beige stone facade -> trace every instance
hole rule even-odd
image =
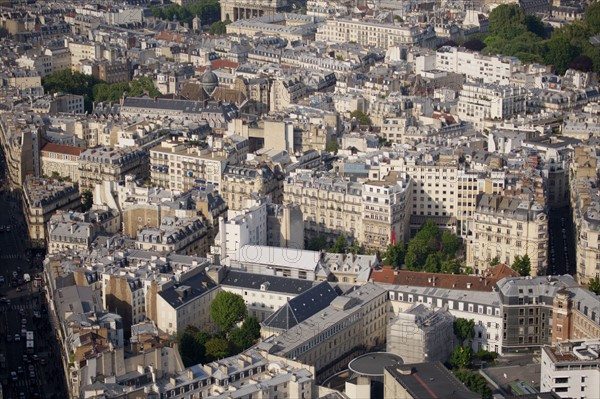
[[[246,201],[256,196],[270,196],[273,203],[282,203],[282,198],[283,176],[276,174],[267,166],[257,167],[259,168],[228,166],[222,177],[222,187],[220,191],[230,210],[240,210],[244,209]]]
[[[126,175],[133,175],[139,178],[144,178],[147,174],[147,154],[141,150],[137,149],[113,149],[106,147],[89,149],[80,154],[79,159],[79,187],[81,192],[88,190],[93,191],[96,185],[102,183],[102,181],[124,181]]]
[[[66,178],[73,182],[79,182],[79,166],[78,157],[84,149],[79,147],[75,147],[66,145],[61,145],[52,143],[48,143],[41,149],[41,170],[43,175],[50,177],[54,176],[56,174],[61,177]]]
[[[531,275],[535,276],[545,274],[548,262],[548,218],[542,207],[535,201],[513,197],[483,194],[479,196],[474,216],[474,227],[471,247],[473,266],[477,271],[482,272],[488,268],[491,260],[497,256],[500,262],[511,265],[517,256],[523,256],[527,254],[531,262]]]

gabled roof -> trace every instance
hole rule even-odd
[[[264,327],[282,330],[286,331],[324,309],[331,304],[334,299],[342,293],[327,282],[322,282],[287,302],[288,303],[261,323]]]

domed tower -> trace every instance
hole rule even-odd
[[[200,79],[200,83],[202,88],[206,94],[212,97],[214,91],[218,85],[218,78],[216,74],[209,69],[201,75]]]

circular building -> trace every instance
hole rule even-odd
[[[350,397],[355,397],[375,399],[383,399],[384,395],[384,368],[387,366],[396,366],[404,364],[403,360],[400,356],[387,352],[372,352],[360,356],[352,360],[348,365],[348,369],[336,374],[324,382],[323,385],[330,388],[345,392]]]

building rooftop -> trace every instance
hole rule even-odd
[[[478,399],[482,396],[469,390],[440,362],[410,364],[402,366],[388,366],[384,369],[408,392],[409,396],[415,399],[449,398],[456,399]]]
[[[209,278],[202,272],[192,277],[181,282],[181,284],[171,287],[158,293],[169,305],[176,309],[182,306],[216,288],[217,286],[214,281]]]
[[[221,281],[221,285],[228,286],[273,292],[295,295],[301,294],[312,288],[316,284],[312,281],[283,277],[266,275],[229,270],[225,278]]]
[[[271,268],[282,267],[293,269],[304,270],[313,272],[316,271],[320,261],[321,253],[317,251],[301,250],[299,249],[252,245],[243,245],[239,251],[239,263],[250,263],[266,265]]]
[[[328,306],[340,295],[340,291],[335,288],[328,282],[322,282],[291,299],[281,308],[263,321],[262,325],[268,328],[283,330],[288,330],[293,327],[319,312]],[[286,278],[286,280],[293,281],[292,279]]]
[[[78,156],[84,151],[84,148],[67,145],[58,144],[52,143],[47,143],[42,149],[41,151],[49,152],[67,155]]]
[[[371,270],[370,280],[379,283],[411,286],[424,287],[433,287],[443,289],[450,289],[480,291],[489,292],[493,291],[498,280],[492,277],[461,275],[437,273],[417,272],[405,270],[395,270],[389,266],[384,266],[383,268]]]
[[[385,367],[402,365],[404,363],[401,357],[392,353],[386,352],[375,352],[371,353],[368,353],[352,360],[348,365],[349,369],[358,374],[366,376],[383,376]]]

